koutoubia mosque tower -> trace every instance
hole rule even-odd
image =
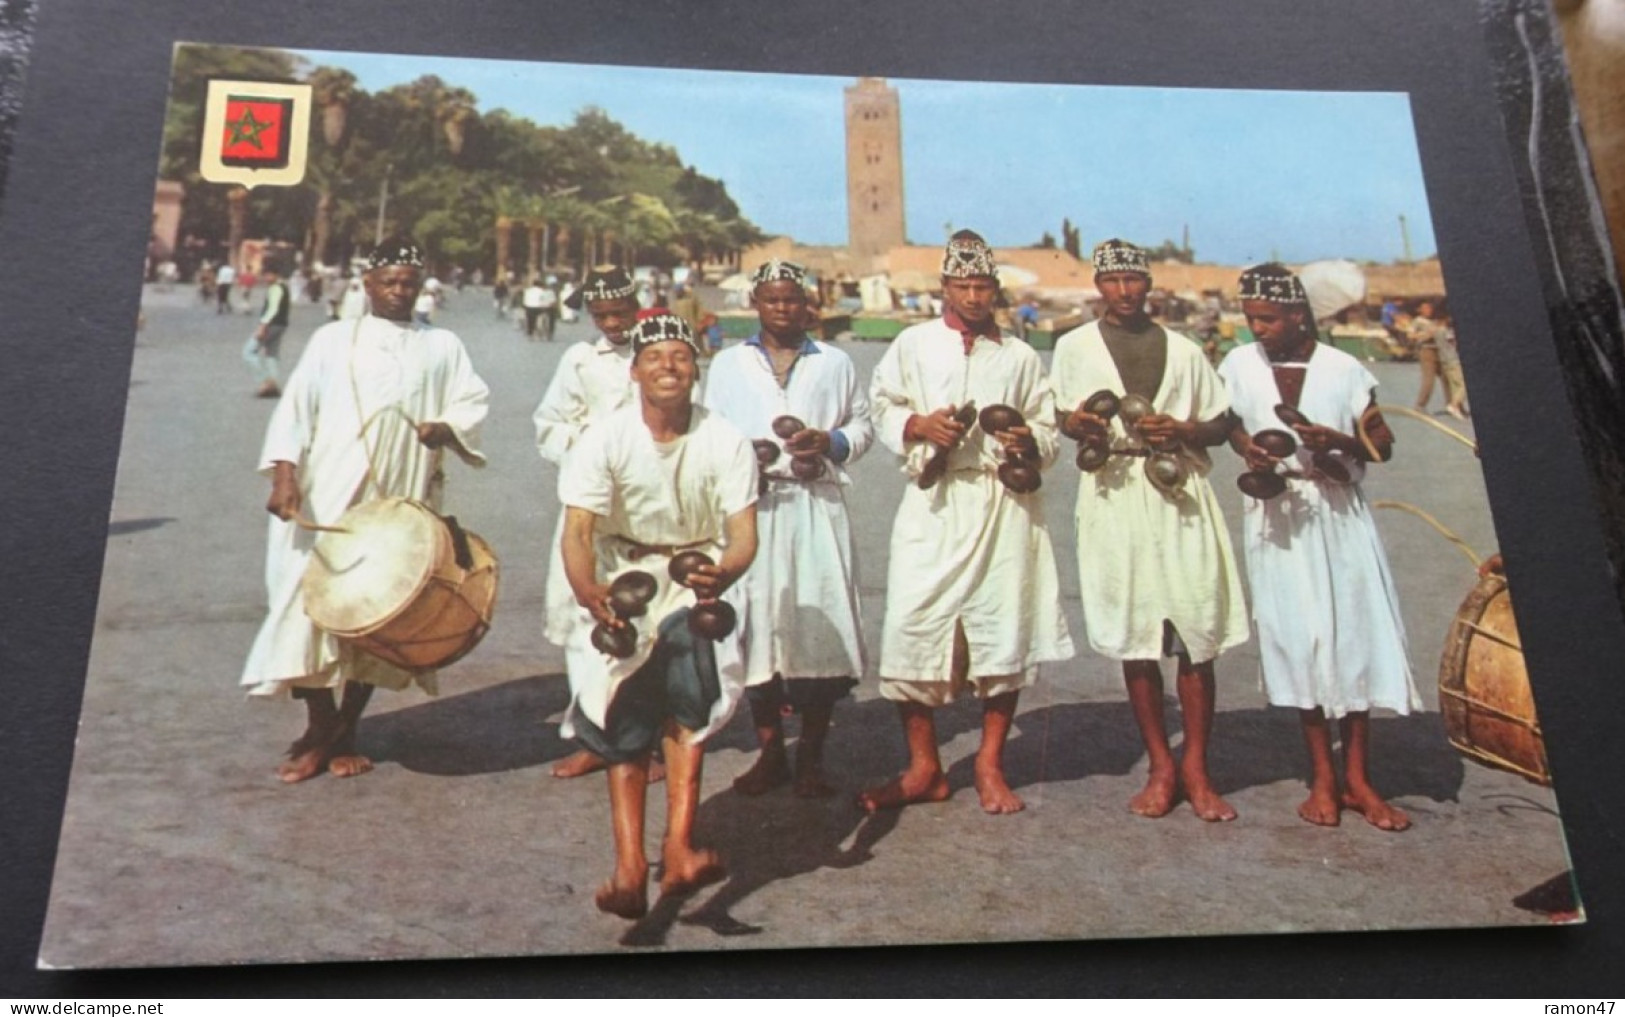
[[[855,261],[872,263],[894,248],[906,244],[899,95],[883,78],[865,77],[845,89],[849,233],[848,248]]]

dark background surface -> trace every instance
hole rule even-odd
[[[756,994],[1425,995],[1597,996],[1619,991],[1606,974],[1625,953],[1625,892],[1620,888],[1622,752],[1607,723],[1625,711],[1618,675],[1625,634],[1609,564],[1617,524],[1599,525],[1598,504],[1621,504],[1607,450],[1617,441],[1618,299],[1596,257],[1580,154],[1568,129],[1560,53],[1543,5],[1517,2],[1148,2],[1130,7],[1097,3],[838,2],[767,5],[746,2],[566,4],[352,0],[343,5],[49,0],[39,12],[0,224],[0,473],[6,484],[0,516],[0,688],[0,996]],[[1579,928],[822,951],[85,973],[33,971],[74,736],[116,462],[171,47],[177,41],[794,72],[1212,87],[1409,91],[1452,305],[1462,334],[1486,472],[1590,924]],[[1078,139],[1109,159],[1112,139]],[[1532,151],[1525,141],[1532,122],[1542,142]]]

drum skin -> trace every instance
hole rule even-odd
[[[1463,602],[1450,629],[1440,666],[1439,681],[1440,706],[1450,744],[1472,760],[1520,774],[1534,783],[1550,786],[1551,778],[1505,577],[1497,572],[1483,576]]]
[[[466,569],[459,565],[451,525],[427,507],[409,499],[387,498],[356,505],[336,523],[341,532],[323,532],[317,540],[303,582],[306,613],[318,627],[383,660],[412,671],[448,666],[472,650],[488,631],[498,589],[498,561],[488,544],[474,533],[465,531],[472,566]]]

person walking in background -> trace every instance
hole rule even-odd
[[[255,394],[260,398],[277,398],[280,394],[280,371],[279,360],[280,344],[288,325],[292,301],[288,285],[283,279],[281,267],[268,264],[263,271],[267,282],[263,308],[258,324],[245,345],[242,355],[260,384]]]
[[[221,265],[215,274],[215,290],[216,314],[231,314],[231,294],[236,277],[236,271],[228,260]]]

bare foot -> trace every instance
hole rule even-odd
[[[368,757],[352,752],[341,754],[335,754],[328,759],[327,766],[328,772],[337,777],[343,778],[361,775],[372,771],[374,767],[372,762]]]
[[[648,911],[646,883],[647,875],[646,870],[641,878],[622,883],[620,873],[603,884],[595,894],[595,903],[599,910],[629,920],[642,918]]]
[[[305,748],[277,767],[277,775],[282,782],[292,784],[314,778],[325,771],[328,760],[328,754],[325,746]]]
[[[1330,827],[1340,825],[1340,807],[1335,787],[1312,786],[1310,795],[1298,808],[1299,817],[1311,824]]]
[[[858,804],[871,814],[883,809],[897,808],[912,804],[944,801],[949,798],[951,793],[946,775],[939,771],[919,776],[911,771],[906,771],[890,782],[864,791],[858,796]]]
[[[1197,816],[1205,822],[1227,822],[1237,818],[1237,812],[1214,789],[1205,774],[1182,773],[1180,782],[1185,795]]]
[[[550,772],[553,777],[561,779],[571,779],[602,770],[606,767],[605,761],[599,756],[586,749],[580,749],[556,764]]]
[[[663,896],[679,897],[691,894],[706,886],[722,881],[727,874],[719,855],[712,850],[678,849],[667,848],[663,856],[663,869],[660,887]]]
[[[1178,782],[1171,766],[1167,771],[1153,770],[1148,777],[1145,787],[1130,800],[1129,807],[1134,814],[1149,818],[1159,818],[1165,816],[1172,810],[1178,799]]]
[[[779,745],[776,750],[772,748],[763,750],[751,768],[734,780],[731,786],[742,795],[751,796],[761,795],[790,782],[791,774],[783,747]]]
[[[1024,801],[1011,790],[1001,769],[994,767],[984,767],[979,763],[975,766],[974,783],[984,812],[994,815],[1010,814],[1024,810]]]
[[[1399,832],[1408,829],[1412,823],[1406,813],[1386,802],[1371,787],[1351,788],[1342,795],[1343,806],[1362,815],[1368,823],[1384,831]]]

